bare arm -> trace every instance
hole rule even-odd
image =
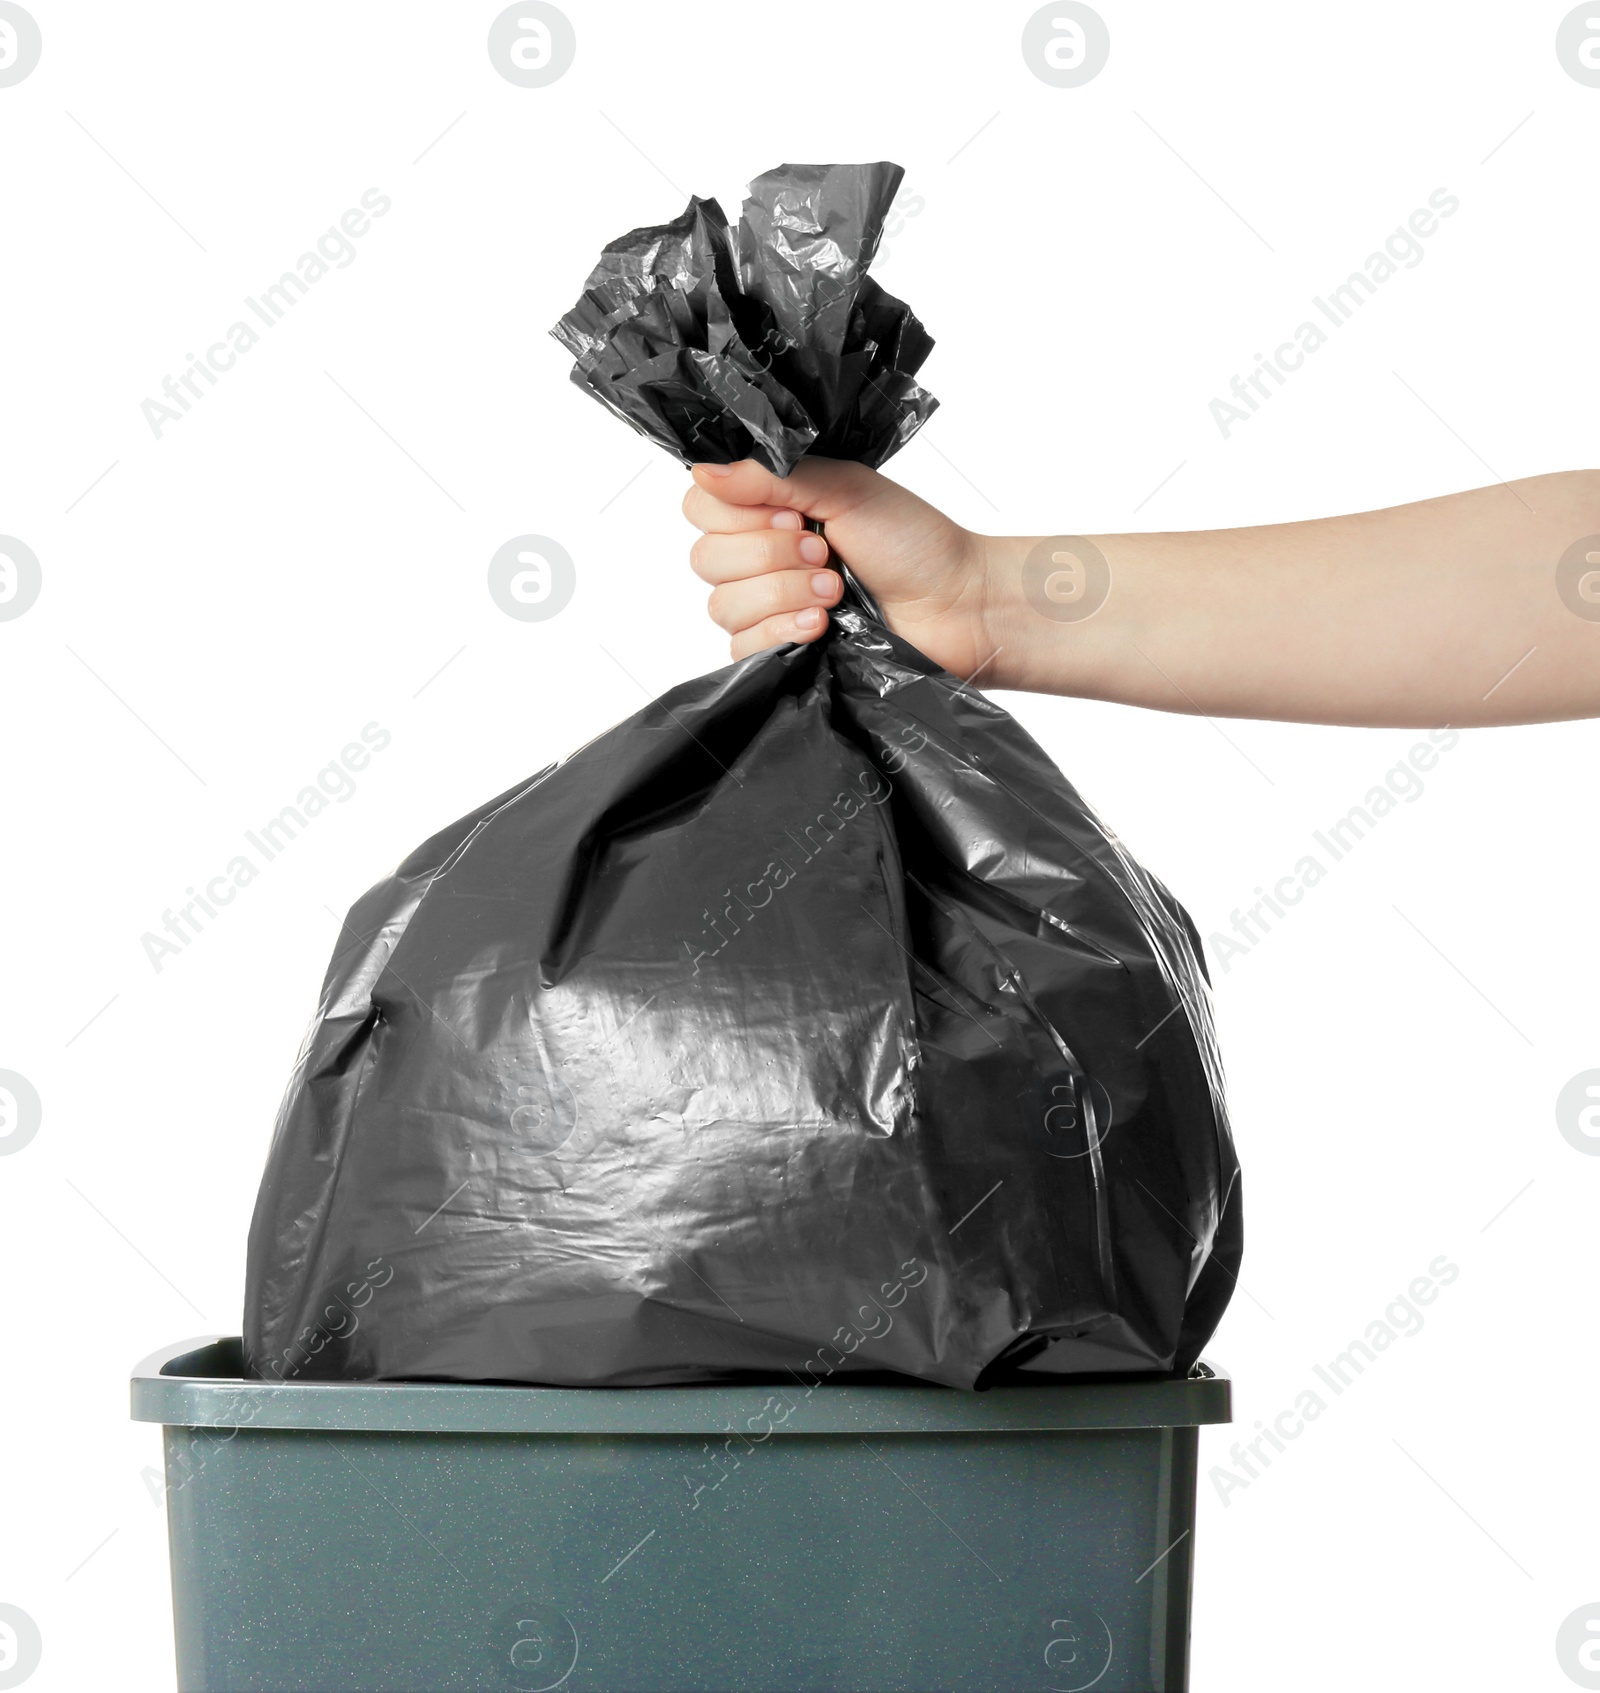
[[[1237,530],[1077,537],[987,537],[965,531],[904,488],[863,467],[810,459],[782,481],[748,461],[723,474],[697,466],[685,513],[706,533],[692,555],[697,571],[716,584],[712,613],[734,636],[735,656],[781,640],[816,639],[837,595],[802,552],[801,515],[821,517],[834,550],[878,597],[891,626],[952,671],[993,687],[1073,694],[1180,712],[1364,725],[1505,724],[1600,715],[1600,471],[1558,473],[1369,513]]]

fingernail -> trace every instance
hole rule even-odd
[[[823,538],[814,534],[808,534],[800,540],[798,547],[800,556],[804,562],[816,564],[826,562],[828,555],[828,544]]]
[[[819,626],[825,615],[823,611],[817,608],[809,608],[798,613],[795,619],[796,625],[803,630],[810,630]]]
[[[820,599],[832,599],[840,579],[836,573],[829,571],[822,571],[812,576],[811,583],[813,591]]]
[[[704,463],[694,467],[714,477],[726,477],[732,474],[735,467],[730,464]]]
[[[780,510],[773,514],[770,520],[771,527],[788,530],[796,530],[802,526],[802,519],[799,513],[789,510]]]

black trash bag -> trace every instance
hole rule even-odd
[[[1225,1310],[1240,1259],[1239,1190],[1199,941],[1184,911],[1128,854],[1017,723],[886,629],[867,593],[850,579],[824,639],[768,651],[677,688],[576,754],[440,832],[351,909],[279,1120],[251,1233],[245,1319],[246,1373],[285,1379],[436,1379],[610,1385],[894,1373],[964,1388],[1016,1376],[1187,1371]],[[812,442],[881,463],[933,407],[909,377],[929,343],[913,317],[862,276],[900,174],[896,166],[785,166],[759,179],[739,233],[740,283],[714,202],[613,244],[558,334],[579,353],[578,380],[681,457],[758,457],[783,470]]]

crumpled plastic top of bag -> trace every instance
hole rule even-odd
[[[1240,1192],[1199,942],[1192,925],[1007,712],[892,633],[846,568],[846,592],[821,640],[773,648],[678,687],[569,757],[437,833],[350,909],[277,1124],[251,1230],[244,1328],[246,1373],[265,1379],[421,1379],[615,1386],[760,1379],[809,1395],[830,1381],[888,1374],[969,1389],[1001,1380],[1188,1370],[1228,1304],[1240,1258]],[[612,245],[559,334],[578,354],[578,379],[642,431],[685,458],[761,457],[777,470],[808,449],[881,462],[933,407],[909,377],[930,344],[917,320],[863,277],[900,172],[873,165],[786,166],[757,179],[735,250],[711,201]]]
[[[863,165],[783,165],[754,179],[735,232],[715,199],[692,197],[684,213],[670,223],[636,229],[607,245],[579,300],[551,332],[576,358],[571,379],[685,463],[755,459],[782,476],[807,452],[879,466],[910,439],[938,403],[913,380],[933,343],[910,308],[883,290],[867,273],[903,172],[893,163]]]

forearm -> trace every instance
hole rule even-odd
[[[1087,537],[1109,569],[1108,589],[1094,556],[1044,537],[984,537],[986,624],[998,653],[985,679],[991,685],[1082,695],[1166,710],[1359,725],[1501,724],[1600,715],[1600,574],[1586,582],[1576,610],[1558,591],[1557,564],[1583,537],[1600,535],[1600,472],[1579,471],[1539,477],[1376,512],[1240,530]],[[1589,565],[1568,571],[1568,599]]]

